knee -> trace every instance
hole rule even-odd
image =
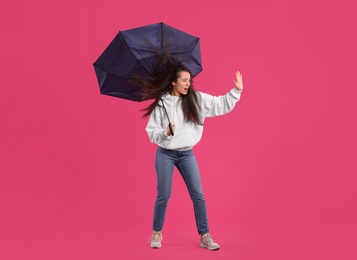
[[[203,193],[193,193],[191,196],[191,198],[194,203],[201,204],[205,204],[205,198]]]
[[[170,193],[158,193],[157,197],[157,201],[159,205],[161,205],[166,206],[170,198]]]

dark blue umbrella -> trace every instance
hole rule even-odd
[[[188,68],[191,72],[193,77],[202,71],[199,38],[188,34],[163,23],[159,23],[123,31],[120,31],[118,34],[95,62],[94,66],[101,92],[103,94],[136,101],[142,101],[141,94],[142,90],[135,80],[141,77],[154,76],[162,70],[163,60],[169,59],[171,63],[180,64]]]

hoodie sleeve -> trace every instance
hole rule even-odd
[[[232,111],[235,106],[236,102],[239,101],[241,94],[242,91],[238,90],[237,88],[233,88],[232,90],[225,95],[221,96],[213,96],[205,93],[201,93],[202,111],[204,117],[211,117],[223,115],[228,113]]]
[[[157,106],[151,114],[146,128],[149,138],[151,142],[157,144],[165,140],[170,140],[170,136],[167,136],[166,129],[161,119],[159,107]]]

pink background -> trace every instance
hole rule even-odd
[[[42,0],[1,1],[0,8],[1,43],[0,147],[0,259],[167,259],[313,259],[356,259],[357,224],[356,199],[357,148],[356,103],[357,35],[356,2],[351,0],[307,1],[263,0],[181,1],[153,0],[149,1],[75,0],[48,1]],[[243,73],[245,89],[241,100],[230,115],[206,120],[203,140],[195,148],[207,201],[209,218],[212,234],[222,247],[221,251],[213,252],[199,248],[192,206],[182,179],[175,173],[172,199],[169,205],[164,231],[164,242],[162,250],[151,250],[146,242],[150,235],[156,182],[153,162],[156,146],[150,143],[145,131],[146,121],[140,111],[146,103],[138,103],[100,95],[92,64],[119,31],[162,21],[189,33],[200,37],[204,70],[195,80],[196,89],[216,95],[224,94],[233,87],[234,73],[238,69]]]

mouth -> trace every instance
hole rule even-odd
[[[187,93],[188,89],[189,88],[184,88],[184,92],[185,90]]]

